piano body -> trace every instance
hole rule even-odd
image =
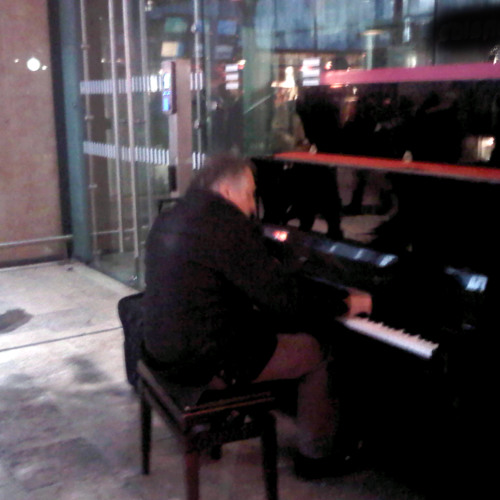
[[[326,324],[323,333],[332,345],[353,424],[362,429],[368,442],[395,467],[404,472],[420,470],[430,483],[442,476],[446,487],[458,473],[464,478],[481,476],[496,440],[495,401],[497,374],[497,314],[500,295],[496,220],[500,212],[500,178],[495,151],[500,147],[500,69],[487,64],[458,65],[441,81],[449,67],[394,71],[374,70],[372,76],[350,76],[345,72],[333,72],[324,79],[322,87],[303,89],[299,98],[305,130],[314,143],[314,128],[320,127],[323,140],[328,123],[315,123],[307,100],[328,99],[339,108],[328,140],[316,154],[295,151],[254,159],[264,232],[272,252],[286,262],[300,262],[302,276],[328,293],[328,287],[355,287],[371,292],[375,306],[372,317]],[[364,181],[364,201],[355,213],[344,211],[354,188],[346,197],[345,178]],[[354,87],[356,105],[370,103],[374,123],[356,138],[356,112],[352,110]],[[374,219],[379,224],[364,233],[348,232],[349,224],[372,228]],[[355,79],[378,79],[374,84]],[[480,145],[491,145],[486,155]]]
[[[299,261],[301,275],[309,286],[319,287],[325,294],[331,289],[353,287],[369,291],[373,296],[374,310],[369,318],[327,320],[315,333],[323,344],[330,347],[334,358],[335,379],[344,401],[344,420],[364,441],[375,462],[409,481],[416,481],[414,486],[435,491],[436,484],[447,490],[456,475],[465,474],[472,479],[472,469],[483,470],[497,422],[489,421],[496,387],[495,367],[496,325],[490,321],[494,316],[497,296],[492,277],[482,273],[450,266],[424,268],[411,257],[378,251],[356,243],[332,240],[322,235],[304,232],[289,226],[266,224],[262,228],[271,253],[283,262],[296,268]]]

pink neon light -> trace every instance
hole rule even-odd
[[[321,75],[320,82],[321,85],[336,85],[382,83],[415,82],[431,81],[470,80],[500,79],[500,64],[486,63],[472,63],[468,64],[453,64],[430,66],[424,66],[412,68],[381,68],[369,70],[336,70],[325,72]]]
[[[274,159],[285,161],[297,161],[303,163],[317,164],[332,167],[345,167],[358,169],[361,168],[373,170],[379,170],[387,172],[398,172],[404,174],[421,175],[426,176],[450,178],[462,180],[479,181],[485,181],[497,184],[500,184],[500,170],[478,166],[467,166],[414,161],[408,162],[393,159],[334,154],[319,153],[313,154],[307,152],[293,151],[291,152],[281,153],[274,155]]]

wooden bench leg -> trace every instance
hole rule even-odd
[[[140,408],[141,430],[141,442],[142,464],[142,473],[148,475],[150,468],[151,433],[152,415],[151,408],[145,397],[144,393],[141,392]]]
[[[277,441],[275,417],[271,414],[267,414],[263,423],[264,429],[261,436],[263,463],[264,478],[265,482],[267,500],[278,500],[278,486],[277,463]]]
[[[199,451],[195,449],[190,449],[187,445],[184,458],[185,462],[185,478],[186,484],[187,500],[199,500]]]

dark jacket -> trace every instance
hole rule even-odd
[[[245,216],[238,208],[215,193],[192,190],[170,211],[160,214],[150,232],[146,247],[145,346],[148,353],[163,364],[179,382],[199,384],[208,382],[214,375],[223,371],[227,379],[251,380],[257,376],[269,360],[276,347],[276,326],[264,320],[265,314],[291,316],[301,307],[301,294],[295,277],[267,252],[259,227]]]

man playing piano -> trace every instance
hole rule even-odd
[[[300,319],[328,317],[327,328],[331,328],[332,317],[350,317],[371,312],[371,297],[363,292],[332,292],[330,296],[316,297],[302,288],[296,270],[288,269],[268,253],[258,225],[251,219],[256,210],[254,177],[250,163],[231,157],[219,157],[211,160],[198,172],[186,194],[172,209],[159,215],[150,232],[146,246],[145,337],[145,355],[167,372],[172,379],[180,383],[222,387],[233,384],[281,379],[298,379],[297,422],[299,439],[295,470],[303,477],[310,478],[339,473],[351,451],[341,446],[337,430],[339,422],[336,400],[329,392],[328,362],[320,344],[313,335],[305,333]]]

